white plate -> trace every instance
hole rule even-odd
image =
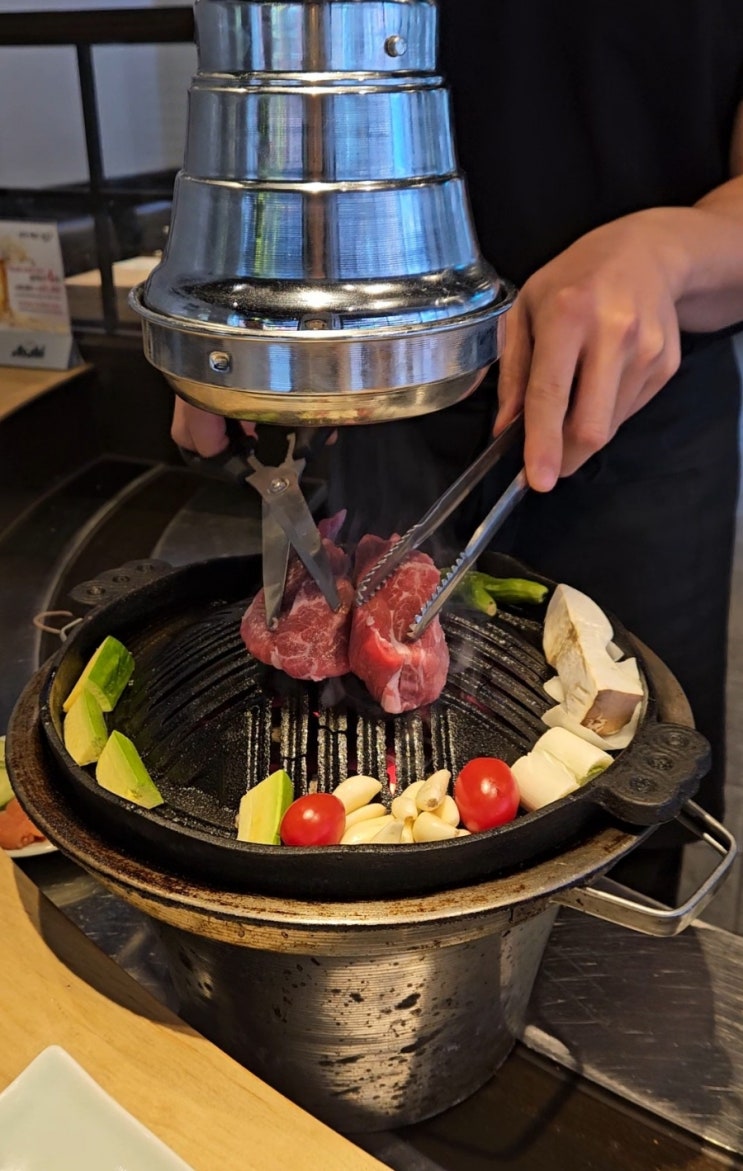
[[[12,858],[25,858],[44,854],[55,851],[57,847],[45,839],[41,841],[34,842],[24,847],[16,849],[7,850],[3,851]]]
[[[0,1095],[0,1171],[137,1171],[193,1171],[175,1153],[112,1099],[63,1048],[51,1046],[42,1051]]]

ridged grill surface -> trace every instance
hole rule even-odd
[[[276,768],[283,766],[292,778],[297,796],[311,788],[327,792],[346,776],[360,771],[383,781],[383,798],[441,767],[456,773],[472,756],[488,754],[512,760],[531,745],[543,729],[540,717],[548,702],[541,685],[551,672],[538,649],[538,625],[503,616],[484,624],[452,612],[444,618],[452,665],[441,698],[428,708],[394,717],[384,714],[359,681],[349,677],[320,684],[298,682],[257,662],[246,651],[238,630],[244,603],[224,606],[173,627],[168,622],[150,628],[145,638],[131,646],[137,663],[136,679],[116,708],[116,725],[134,740],[167,800],[162,815],[232,837],[240,796]]]

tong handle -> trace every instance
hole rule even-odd
[[[417,537],[417,545],[434,533],[501,458],[503,454],[517,444],[523,444],[524,436],[524,418],[521,412],[497,437],[493,439],[477,458],[441,496],[415,527],[424,534]]]
[[[480,554],[523,497],[528,489],[525,469],[522,468],[494,505],[481,523],[447,575],[411,625],[408,631],[409,640],[416,640],[424,631],[456,589],[467,570],[474,564]]]
[[[236,419],[229,418],[225,420],[228,443],[224,450],[213,456],[205,457],[191,450],[179,446],[179,452],[185,464],[209,478],[232,482],[244,486],[253,469],[249,462],[256,449],[257,439],[246,434]],[[306,427],[297,430],[293,458],[307,463],[317,456],[335,428],[330,427],[316,428]]]

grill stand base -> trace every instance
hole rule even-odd
[[[577,1130],[574,1142],[562,1116],[554,1119],[549,1096],[543,1101],[533,1083],[536,1075],[519,1042],[500,1071],[465,1103],[401,1135],[386,1131],[359,1137],[359,1143],[396,1171],[434,1171],[423,1149],[435,1158],[435,1171],[457,1171],[462,1132],[483,1161],[502,1159],[502,1106],[521,1104],[508,1129],[518,1131],[521,1116],[529,1116],[537,1130],[533,1165],[521,1147],[524,1167],[544,1168],[545,1143],[556,1159],[560,1151],[590,1151],[599,1114],[607,1143],[615,1131],[616,1148],[603,1147],[605,1170],[657,1167],[670,1142],[703,1169],[737,1165],[736,1156],[743,1156],[743,1046],[740,1035],[743,1006],[743,938],[699,922],[675,939],[651,939],[562,909],[550,935],[528,1007],[521,1042],[536,1056],[547,1058],[553,1073],[542,1080],[560,1100],[560,1085],[568,1086],[575,1108],[568,1111]],[[41,890],[89,939],[171,1009],[178,1011],[178,996],[172,984],[172,967],[152,918],[130,905],[62,855],[54,854],[18,863]],[[719,1153],[699,1154],[697,1143],[712,1144]],[[603,1088],[612,1096],[604,1106],[596,1097]],[[246,1003],[252,995],[248,984],[242,989]],[[678,1127],[675,1139],[669,1139],[669,1126]],[[628,1115],[631,1102],[639,1108],[635,1116]],[[577,1154],[574,1167],[587,1166]],[[734,1152],[730,1163],[720,1150]],[[579,1080],[565,1080],[574,1071]]]
[[[218,942],[162,923],[155,924],[169,962],[168,968],[178,998],[178,1012],[186,1021],[262,1079],[336,1129],[351,1133],[408,1125],[438,1114],[471,1095],[497,1071],[523,1029],[528,1000],[557,910],[549,909],[504,931],[445,946],[432,939],[426,949],[396,950],[372,957],[270,952]]]

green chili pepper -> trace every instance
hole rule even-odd
[[[466,573],[456,592],[457,596],[466,604],[490,617],[496,615],[498,602],[509,604],[539,604],[544,601],[548,592],[548,587],[540,583],[528,579],[514,578],[497,578],[480,571],[473,570]]]

